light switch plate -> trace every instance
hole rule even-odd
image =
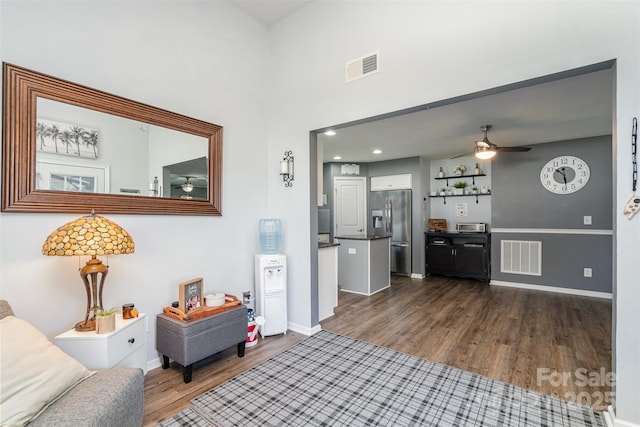
[[[348,254],[356,254],[356,249],[354,248],[348,248]]]
[[[583,220],[584,225],[592,225],[592,216],[585,216],[584,215]]]

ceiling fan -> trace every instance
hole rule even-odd
[[[194,187],[190,180],[191,177],[187,176],[186,176],[186,182],[181,185],[182,190],[187,194],[193,191]]]
[[[191,194],[197,186],[190,180],[194,177],[188,176],[183,176],[184,182],[180,184],[175,182],[176,178],[172,176],[172,188],[177,190],[181,190],[184,194],[180,197],[187,198],[191,198]]]
[[[488,132],[493,125],[487,124],[480,127],[484,134],[483,140],[475,142],[475,147],[473,152],[467,153],[452,158],[462,157],[475,152],[475,156],[480,159],[490,159],[494,157],[497,152],[525,152],[531,150],[531,147],[520,146],[504,147],[500,147],[495,144],[490,142],[487,135]]]

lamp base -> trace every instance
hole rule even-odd
[[[96,323],[95,319],[91,319],[87,321],[81,321],[76,324],[74,328],[76,331],[81,332],[88,332],[96,330]]]
[[[81,332],[96,331],[96,323],[95,316],[96,312],[103,310],[102,293],[105,279],[108,273],[108,267],[93,255],[86,263],[84,267],[79,271],[85,287],[87,299],[86,313],[84,321],[78,322],[75,326],[75,330]]]

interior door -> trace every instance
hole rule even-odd
[[[334,216],[335,232],[334,236],[355,235],[364,235],[366,228],[366,178],[362,177],[334,177]]]

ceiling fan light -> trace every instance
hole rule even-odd
[[[187,182],[182,185],[183,192],[190,193],[192,190],[193,192],[193,184],[189,183],[191,182]]]
[[[493,158],[496,154],[495,150],[489,147],[480,146],[476,146],[475,151],[475,157],[479,158],[484,160]]]

